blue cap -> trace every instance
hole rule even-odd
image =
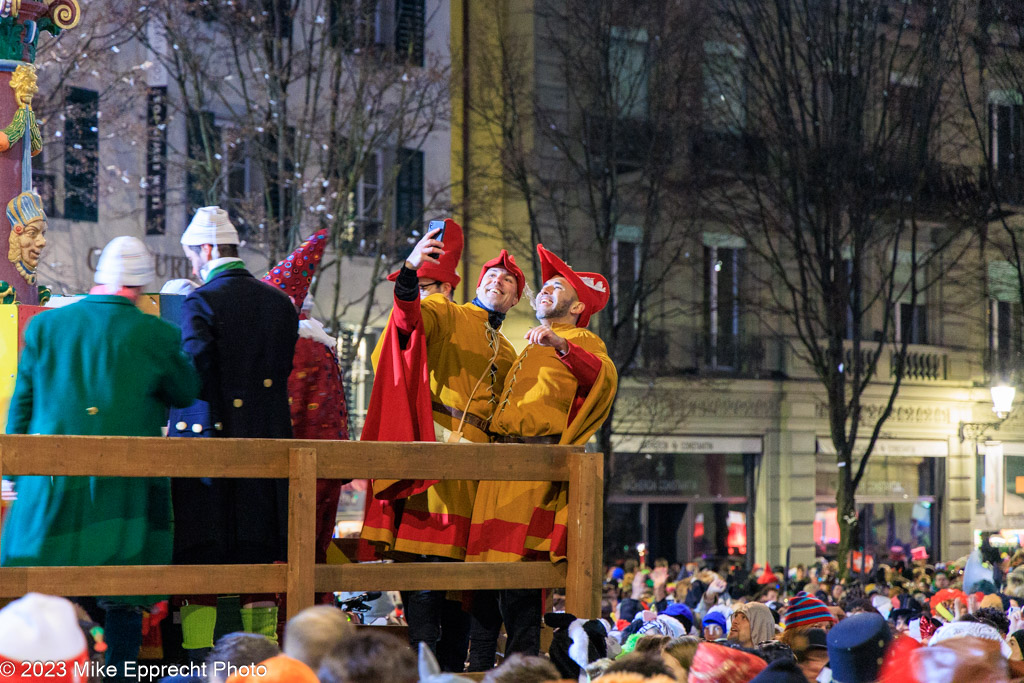
[[[694,619],[691,609],[683,603],[670,603],[661,614],[675,618],[685,625],[687,632],[692,627]]]
[[[612,571],[611,577],[615,580],[620,581],[624,578],[625,573],[623,568],[619,567],[615,567]]]
[[[878,613],[859,613],[844,619],[830,629],[827,635],[827,645],[829,656],[829,663],[835,683],[870,683],[879,679],[885,651],[891,639],[891,634],[887,621]]]
[[[707,613],[703,618],[702,622],[702,626],[706,626],[709,624],[717,624],[722,630],[724,635],[727,631],[727,621],[725,616],[722,612],[716,611]]]

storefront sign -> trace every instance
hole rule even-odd
[[[949,453],[949,446],[948,441],[924,440],[878,439],[871,455],[896,456],[934,457],[946,457]],[[817,440],[817,454],[836,455],[836,449],[830,438],[820,437]],[[866,451],[866,439],[856,442],[853,455],[860,456]]]
[[[618,453],[692,453],[696,454],[711,453],[762,454],[762,440],[757,437],[716,437],[623,435],[613,439],[613,448]]]

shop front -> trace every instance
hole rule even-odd
[[[948,445],[947,441],[913,440],[878,440],[856,494],[858,521],[856,547],[858,551],[856,559],[868,564],[874,561],[885,561],[897,553],[909,556],[936,558],[940,548],[941,496]],[[830,439],[819,438],[816,458],[815,515],[814,534],[818,554],[827,557],[835,556],[839,540],[836,500],[840,469]],[[859,466],[859,457],[854,457],[853,473]]]
[[[619,435],[613,443],[615,450],[607,475],[609,484],[605,533],[605,557],[609,560],[635,555],[636,544],[645,543],[650,557],[685,562],[702,558],[712,561],[735,559],[746,564],[752,562],[754,497],[756,478],[762,451],[762,438]]]

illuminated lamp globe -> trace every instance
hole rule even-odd
[[[1000,385],[991,387],[991,395],[993,406],[993,410],[1000,419],[1005,418],[1012,410],[1012,406],[1016,390],[1011,386]]]

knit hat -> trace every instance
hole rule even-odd
[[[801,592],[789,602],[789,607],[783,618],[783,623],[786,630],[800,626],[822,623],[833,624],[835,619],[824,603],[820,600]]]
[[[98,260],[94,280],[98,284],[121,286],[142,286],[152,281],[156,275],[154,258],[144,243],[137,238],[129,236],[121,236],[113,239],[104,248]]]
[[[462,258],[464,239],[463,231],[460,225],[451,219],[445,219],[443,241],[445,252],[438,257],[439,264],[424,262],[416,271],[418,277],[430,278],[434,280],[450,283],[454,289],[462,281],[456,270]],[[400,271],[395,271],[386,278],[391,281],[395,281]]]
[[[929,646],[939,645],[946,641],[960,638],[971,637],[999,642],[1001,647],[1002,656],[1008,659],[1012,653],[1010,647],[1005,641],[998,630],[992,626],[981,623],[956,621],[944,625],[938,629],[928,642]]]
[[[675,618],[682,623],[688,634],[693,625],[693,614],[689,607],[682,603],[670,603],[661,614],[666,616]]]
[[[598,273],[575,271],[553,253],[538,244],[537,251],[541,268],[541,276],[545,282],[556,276],[560,276],[566,279],[576,291],[579,301],[585,304],[585,308],[578,318],[576,326],[582,328],[587,327],[590,317],[604,308],[608,301],[610,294],[610,290],[607,279]]]
[[[301,661],[283,654],[272,657],[255,665],[238,667],[238,671],[227,678],[227,683],[318,683],[318,679],[310,667]]]
[[[688,680],[692,683],[747,683],[768,666],[762,658],[741,650],[714,643],[702,642],[698,646],[688,673]]]
[[[225,210],[217,206],[199,208],[181,238],[181,244],[187,246],[239,244],[238,234]]]
[[[62,664],[42,672],[56,675],[46,680],[61,683],[80,683],[86,678],[75,675],[75,668],[82,672],[89,656],[86,638],[80,627],[75,609],[71,602],[63,598],[34,593],[29,593],[0,610],[0,669],[4,674],[5,683],[29,683],[42,677],[21,676],[23,671],[22,662],[53,662]],[[7,668],[12,666],[13,674],[8,675]]]
[[[523,290],[525,286],[525,276],[522,271],[516,264],[514,257],[503,248],[499,255],[483,264],[478,280],[477,287],[479,287],[486,272],[491,268],[502,268],[506,270],[515,277],[517,284],[517,298],[521,298]]]
[[[713,624],[717,625],[721,628],[723,635],[728,631],[727,620],[725,616],[722,612],[710,611],[702,618],[702,627],[706,628],[709,624]]]
[[[276,288],[280,289],[290,297],[297,307],[301,306],[307,295],[315,270],[323,255],[327,244],[328,230],[323,228],[312,235],[283,260],[273,267],[262,279]]]

